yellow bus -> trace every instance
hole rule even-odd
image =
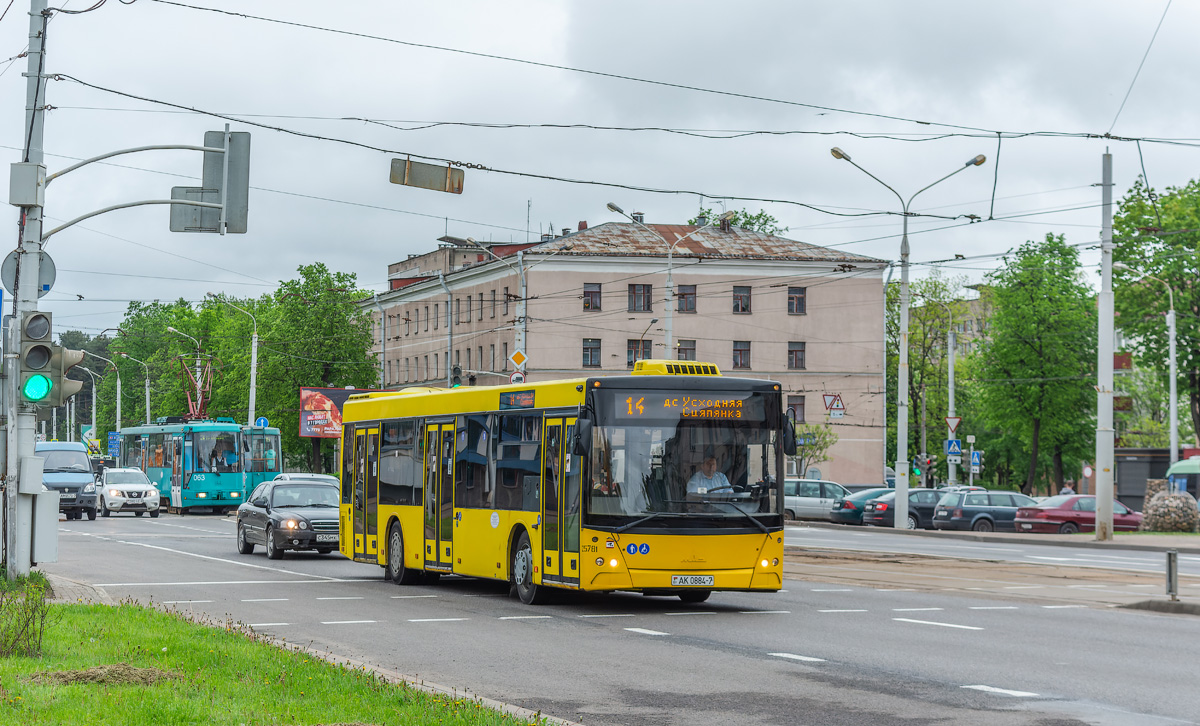
[[[352,395],[344,405],[339,546],[347,558],[384,567],[384,577],[400,584],[436,581],[443,573],[508,581],[525,604],[540,603],[553,588],[584,591],[633,591],[702,603],[714,591],[775,591],[781,588],[783,548],[783,460],[795,451],[794,420],[784,414],[779,383],[723,376],[713,364],[643,359],[629,375],[457,389],[412,388]]]

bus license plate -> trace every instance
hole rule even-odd
[[[338,534],[316,534],[316,541],[321,542],[336,542],[338,538]]]
[[[673,575],[671,582],[672,586],[712,586],[715,578],[711,575]]]

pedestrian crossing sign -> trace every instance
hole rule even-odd
[[[944,442],[945,455],[950,456],[961,456],[962,452],[961,439],[949,439]]]

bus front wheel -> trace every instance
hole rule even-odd
[[[408,585],[416,583],[420,578],[420,573],[415,570],[405,567],[405,555],[401,528],[398,523],[393,523],[389,531],[387,559],[385,573],[385,578],[399,585]]]
[[[534,605],[543,603],[546,599],[546,589],[533,583],[533,570],[534,562],[530,540],[528,534],[523,532],[518,540],[518,544],[513,556],[512,571],[514,586],[521,601],[527,605]]]

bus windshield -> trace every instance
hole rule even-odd
[[[778,408],[765,393],[744,391],[686,396],[660,391],[609,391],[607,405],[597,401],[590,475],[588,522],[596,526],[618,526],[643,523],[648,527],[760,527],[747,519],[765,519],[771,524],[782,509],[776,489],[781,458],[775,433],[779,419]]]

